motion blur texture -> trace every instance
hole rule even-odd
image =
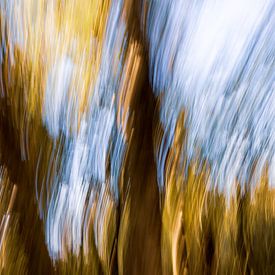
[[[275,274],[275,4],[273,0],[203,0],[197,1],[169,0],[0,0],[0,266],[2,274]]]

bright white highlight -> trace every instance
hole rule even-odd
[[[273,169],[271,161],[275,153],[275,117],[274,66],[275,47],[274,26],[275,21],[273,1],[250,1],[246,0],[236,1],[225,0],[221,1],[208,0],[191,2],[181,0],[179,1],[153,1],[149,7],[147,36],[149,41],[151,80],[157,96],[162,90],[164,93],[161,108],[161,120],[165,129],[164,139],[157,154],[159,184],[162,189],[164,182],[164,165],[168,149],[172,141],[176,122],[180,111],[184,108],[187,114],[186,121],[188,132],[186,147],[182,155],[187,155],[188,161],[192,160],[200,150],[202,159],[207,159],[211,167],[213,184],[229,194],[233,191],[232,185],[237,178],[243,187],[253,173],[252,184],[257,182],[266,163]],[[257,169],[251,171],[255,164]]]

